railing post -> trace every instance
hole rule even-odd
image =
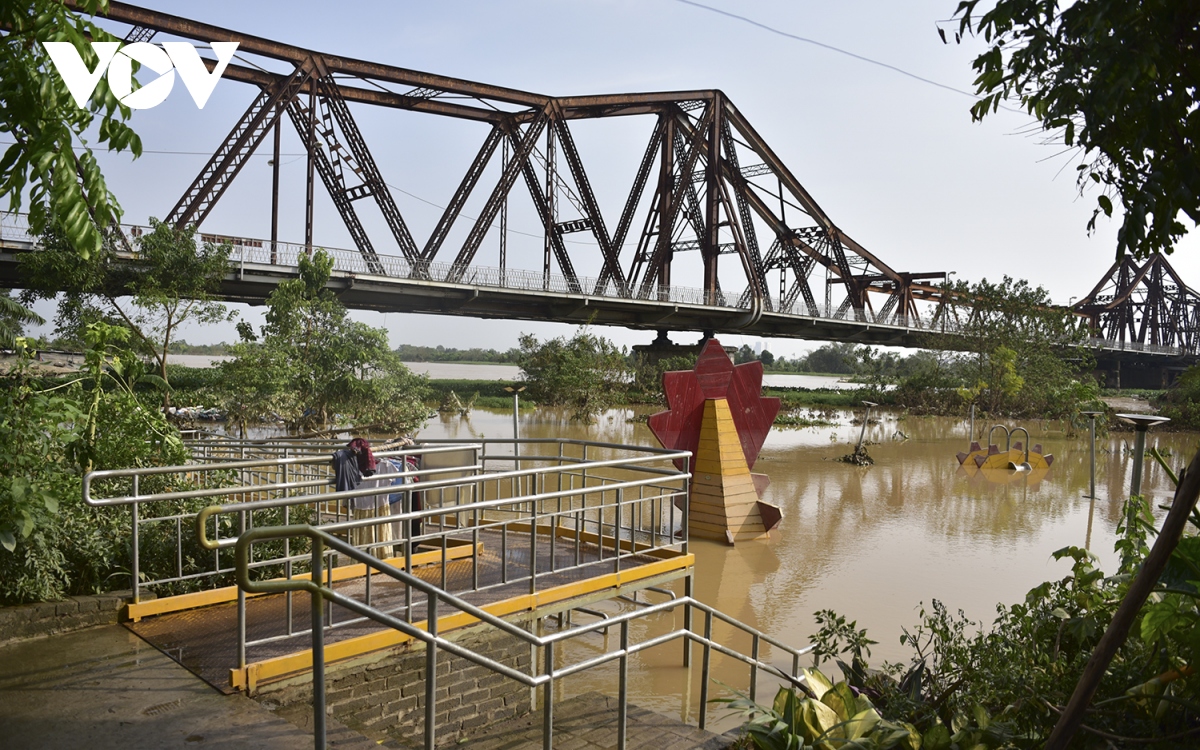
[[[437,649],[435,644],[431,642],[426,644],[427,651],[426,658],[425,730],[425,750],[435,750],[436,732],[436,698],[437,682],[436,677],[437,655]],[[437,596],[430,592],[427,602],[427,632],[436,637],[438,631]]]
[[[131,509],[132,527],[131,552],[131,586],[133,602],[140,603],[140,578],[139,537],[140,503],[134,502]],[[133,494],[136,498],[139,494],[139,475],[135,474],[133,478]]]
[[[754,635],[752,641],[752,650],[751,657],[754,663],[750,667],[750,685],[749,694],[751,702],[756,702],[757,694],[758,668],[760,645],[760,639],[758,635]]]
[[[708,688],[711,657],[712,613],[706,610],[704,633],[705,642],[703,647],[701,688],[698,725],[701,730],[706,729],[706,720],[708,697]]]
[[[620,642],[621,656],[619,662],[620,675],[618,703],[618,737],[617,744],[618,750],[625,750],[626,746],[627,732],[628,675],[629,620],[621,621]]]
[[[544,673],[548,677],[543,687],[543,750],[553,750],[553,679],[554,657],[554,642],[549,642],[544,647],[544,658],[545,662]]]
[[[324,596],[318,593],[312,593],[311,600],[313,706],[314,746],[315,750],[326,750],[326,710],[324,640],[323,633],[324,625],[323,610]],[[319,588],[322,574],[323,543],[319,537],[313,536],[312,541],[312,580]]]
[[[686,632],[690,633],[692,629],[692,611],[690,602],[693,598],[694,592],[694,585],[693,576],[689,573],[684,580],[684,584],[685,590],[684,594],[687,601],[683,606],[683,628]],[[683,667],[691,667],[692,643],[691,638],[685,636],[683,640]]]
[[[530,595],[536,594],[537,590],[536,576],[537,572],[537,503],[533,500],[529,500],[531,516],[530,521],[530,537],[529,570],[530,575],[529,590]]]
[[[247,662],[246,652],[247,628],[246,595],[242,588],[238,586],[237,599],[237,608],[238,668],[245,669]],[[242,510],[239,514],[239,538],[246,532],[246,512]],[[319,604],[324,600],[319,596],[314,598]],[[314,582],[320,585],[320,578],[313,578]]]

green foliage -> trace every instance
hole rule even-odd
[[[60,470],[66,447],[75,444],[80,438],[80,425],[85,414],[76,401],[40,390],[28,375],[24,365],[31,359],[31,354],[18,339],[18,355],[23,361],[4,378],[0,394],[0,546],[12,554],[20,540],[28,540],[35,530],[43,528],[54,515],[71,490]]]
[[[624,354],[611,341],[594,335],[585,327],[581,327],[570,339],[559,337],[540,344],[534,335],[524,334],[520,337],[520,364],[524,378],[529,384],[529,395],[541,405],[566,407],[571,410],[573,419],[589,421],[597,414],[618,405],[627,389],[630,373]]]
[[[770,708],[760,706],[743,697],[718,700],[750,717],[744,729],[756,748],[760,750],[835,750],[842,748],[857,748],[861,750],[886,750],[891,747],[918,750],[922,747],[922,739],[914,727],[885,720],[866,695],[856,691],[844,681],[834,684],[818,670],[803,670],[805,683],[804,692],[784,687],[780,688]]]
[[[0,288],[0,349],[11,349],[15,347],[17,337],[21,335],[24,324],[41,324],[45,321],[37,314],[20,303],[11,296],[10,290]]]
[[[1200,366],[1193,365],[1180,375],[1174,384],[1163,396],[1160,411],[1162,415],[1171,419],[1174,426],[1185,429],[1200,429]]]
[[[423,402],[427,391],[427,379],[413,375],[388,346],[387,332],[350,319],[344,306],[327,286],[333,267],[333,258],[319,249],[311,259],[302,256],[299,261],[299,278],[282,282],[267,299],[266,323],[257,335],[245,325],[238,326],[244,340],[232,348],[236,359],[219,364],[221,383],[217,398],[232,420],[243,425],[277,416],[293,429],[325,427],[337,421],[398,432],[410,432],[422,425],[426,412]]]
[[[156,385],[156,376],[148,374],[137,355],[124,347],[128,339],[128,330],[99,323],[88,327],[85,367],[82,377],[49,387],[29,373],[30,354],[23,340],[17,340],[24,362],[6,376],[0,402],[0,602],[7,603],[58,599],[67,594],[92,593],[114,587],[128,587],[130,516],[128,509],[87,507],[82,501],[81,480],[86,470],[181,464],[188,458],[177,433],[153,404],[142,399],[134,389],[140,384]],[[157,480],[148,479],[141,489],[155,492]],[[148,564],[155,562],[154,552],[142,556]],[[174,546],[168,559],[174,560]]]
[[[803,371],[836,374],[852,374],[858,371],[858,360],[856,344],[848,343],[835,343],[824,345],[808,354],[803,366]]]
[[[169,375],[166,362],[177,328],[186,322],[214,323],[232,319],[225,307],[214,299],[228,268],[229,246],[196,242],[194,229],[178,230],[152,219],[153,231],[138,238],[136,261],[122,261],[111,242],[85,258],[80,258],[57,227],[44,234],[40,251],[21,255],[21,270],[29,285],[26,299],[51,299],[63,292],[56,320],[58,335],[81,342],[89,324],[100,321],[127,327],[136,341],[138,350],[156,359],[159,377],[166,381]]]
[[[1124,214],[1118,234],[1116,257],[1129,253],[1142,257],[1158,252],[1168,253],[1187,230],[1179,218],[1181,212],[1200,222],[1200,160],[1195,146],[1200,128],[1196,60],[1200,45],[1200,4],[1175,0],[1000,0],[977,20],[974,15],[980,0],[961,0],[954,15],[961,17],[960,33],[982,34],[989,47],[974,60],[977,92],[983,97],[971,110],[976,121],[996,111],[1003,101],[1017,101],[1055,139],[1079,153],[1078,180],[1081,190],[1092,184],[1101,188],[1088,228],[1091,232],[1100,213],[1111,216],[1118,198]]]
[[[394,350],[402,360],[409,362],[451,362],[474,363],[517,363],[518,350],[514,348],[503,352],[492,349],[471,348],[462,350],[441,345],[434,347],[403,344]]]
[[[988,415],[1075,419],[1080,411],[1098,404],[1099,386],[1091,376],[1092,358],[1083,343],[1087,332],[1069,312],[1053,305],[1046,290],[1006,276],[998,284],[983,280],[973,285],[961,283],[952,291],[956,302],[949,314],[958,317],[956,345],[967,353],[929,355],[899,380],[897,389],[889,396],[897,403],[925,411],[961,413],[963,402],[977,405]],[[943,345],[947,342],[931,338],[930,345]]]
[[[136,158],[143,150],[138,136],[125,124],[132,112],[119,104],[102,76],[87,108],[78,107],[41,43],[54,41],[72,43],[82,54],[89,70],[99,63],[88,42],[120,40],[56,0],[1,0],[0,5],[0,27],[6,30],[0,41],[0,130],[15,141],[0,158],[0,195],[8,195],[10,212],[20,211],[27,190],[32,234],[43,235],[53,224],[59,226],[67,244],[83,258],[100,251],[104,229],[119,219],[120,209],[108,189],[84,133],[96,127],[97,142],[107,151],[130,151]],[[82,0],[74,4],[83,13],[91,16],[108,8],[107,0]]]

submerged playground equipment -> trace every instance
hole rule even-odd
[[[735,366],[717,339],[707,339],[693,370],[663,373],[663,387],[670,409],[650,416],[648,426],[665,449],[690,451],[694,457],[689,497],[688,531],[691,536],[729,542],[765,537],[781,520],[781,509],[760,499],[770,480],[765,474],[750,473],[781,405],[779,399],[761,397],[763,367],[758,361]]]
[[[983,448],[978,441],[972,440],[967,452],[960,452],[956,455],[960,465],[960,472],[971,478],[981,476],[991,482],[1005,483],[1019,476],[1027,477],[1029,481],[1036,482],[1045,477],[1054,461],[1054,455],[1043,452],[1042,444],[1029,445],[1030,439],[1028,431],[1020,427],[1010,429],[1002,425],[995,425],[989,430],[987,447]],[[1004,431],[1005,445],[1003,451],[992,439],[996,430]],[[1024,441],[1013,442],[1013,435],[1019,432],[1024,434]]]

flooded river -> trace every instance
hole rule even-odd
[[[866,431],[875,466],[862,469],[831,460],[849,451],[860,430],[843,414],[837,427],[772,430],[754,469],[772,478],[765,499],[782,507],[784,519],[769,541],[739,543],[736,547],[695,540],[697,598],[791,645],[804,646],[815,629],[813,612],[831,608],[864,626],[879,644],[872,648],[873,661],[908,659],[898,640],[902,627],[917,623],[920,604],[936,599],[976,620],[991,623],[997,602],[1014,603],[1039,582],[1067,575],[1070,563],[1052,561],[1051,553],[1067,545],[1090,546],[1107,572],[1116,565],[1112,547],[1132,468],[1132,456],[1121,448],[1133,440],[1129,432],[1098,439],[1096,502],[1088,501],[1088,447],[1086,431],[1068,439],[1056,424],[1021,423],[1055,460],[1044,481],[1029,485],[1024,477],[1004,486],[959,476],[955,454],[968,445],[966,420],[885,415]],[[698,700],[698,657],[690,677],[679,667],[681,647],[676,642],[644,653],[631,662],[631,701],[660,712],[678,713],[689,703],[694,716]],[[614,410],[589,427],[570,422],[551,410],[521,416],[523,437],[565,437],[657,446],[645,424],[629,421],[633,410]],[[420,436],[458,438],[511,436],[511,412],[475,410],[468,419],[443,415],[433,420]],[[567,680],[568,695],[593,689],[616,694],[616,668],[604,667]],[[1172,464],[1185,465],[1200,440],[1196,434],[1151,434],[1148,443],[1173,452]],[[715,654],[714,678],[744,690],[748,684],[747,667]],[[1163,471],[1148,460],[1144,487],[1158,505],[1169,501],[1173,490]],[[630,637],[636,641],[669,630],[672,623],[639,620]],[[715,635],[747,654],[750,645],[717,628]],[[775,683],[764,682],[758,700],[769,702]],[[576,649],[598,648],[600,635]],[[772,662],[785,666],[791,660],[773,654]],[[714,708],[710,722],[727,713]],[[714,684],[712,697],[723,692]]]

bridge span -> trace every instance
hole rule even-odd
[[[102,15],[104,25],[127,41],[238,42],[238,55],[221,77],[248,86],[249,104],[190,184],[171,187],[170,175],[155,175],[155,185],[179,194],[164,223],[212,233],[204,223],[252,155],[273,141],[273,190],[263,197],[262,216],[270,216],[270,240],[209,236],[232,244],[235,269],[221,289],[227,300],[261,303],[280,280],[296,274],[296,257],[314,249],[314,194],[323,186],[353,244],[353,249],[328,249],[337,262],[332,283],[348,308],[607,325],[650,330],[725,333],[917,347],[939,336],[941,348],[957,348],[962,302],[947,293],[947,271],[899,271],[842,230],[725,93],[714,90],[551,96],[331,54],[113,0]],[[1164,372],[1196,361],[1200,346],[1200,298],[1163,262],[1141,268],[1119,263],[1075,312],[1091,323],[1101,367],[1129,363]],[[400,120],[388,133],[408,139],[407,118],[450,118],[478,129],[479,151],[443,162],[469,165],[423,243],[402,214],[378,164],[354,115],[369,106]],[[619,174],[612,155],[593,159],[573,132],[584,119],[594,135],[613,118],[645,123],[646,146],[628,159],[632,180],[611,197],[593,188],[588,165]],[[280,133],[287,123],[294,129],[306,156],[305,200],[301,244],[283,243],[280,238]],[[537,224],[543,240],[536,271],[515,269],[508,244],[510,207]],[[0,249],[0,285],[22,286],[15,257],[34,248],[18,217],[7,217]],[[133,227],[115,235],[133,263]],[[442,147],[412,139],[411,148]]]
[[[376,255],[370,266],[358,251],[324,247],[335,263],[329,285],[349,309],[604,325],[656,331],[704,332],[907,347],[965,348],[968,343],[959,336],[966,319],[961,305],[949,304],[930,315],[871,320],[865,311],[818,309],[814,316],[801,301],[785,309],[763,310],[749,294],[724,295],[714,304],[700,288],[657,286],[652,297],[621,296],[611,286],[601,287],[596,279],[565,277],[518,269],[477,266],[461,269],[446,263],[411,261],[400,256]],[[1197,362],[1196,347],[1143,344],[1126,322],[1141,310],[1130,310],[1140,296],[1130,280],[1114,295],[1093,294],[1078,304],[1090,311],[1110,306],[1123,311],[1116,333],[1129,333],[1129,340],[1090,339],[1101,370],[1111,371],[1110,380],[1120,384],[1123,365],[1126,385],[1154,381]],[[231,269],[218,294],[226,301],[261,305],[280,281],[298,277],[298,258],[308,251],[306,245],[201,233],[202,241],[229,244]],[[22,253],[36,252],[37,240],[30,236],[22,216],[0,215],[0,287],[23,288],[18,259]],[[151,227],[122,226],[127,247]],[[130,249],[116,253],[124,262],[137,263],[136,253]],[[1152,259],[1147,266],[1161,267],[1166,261]]]

